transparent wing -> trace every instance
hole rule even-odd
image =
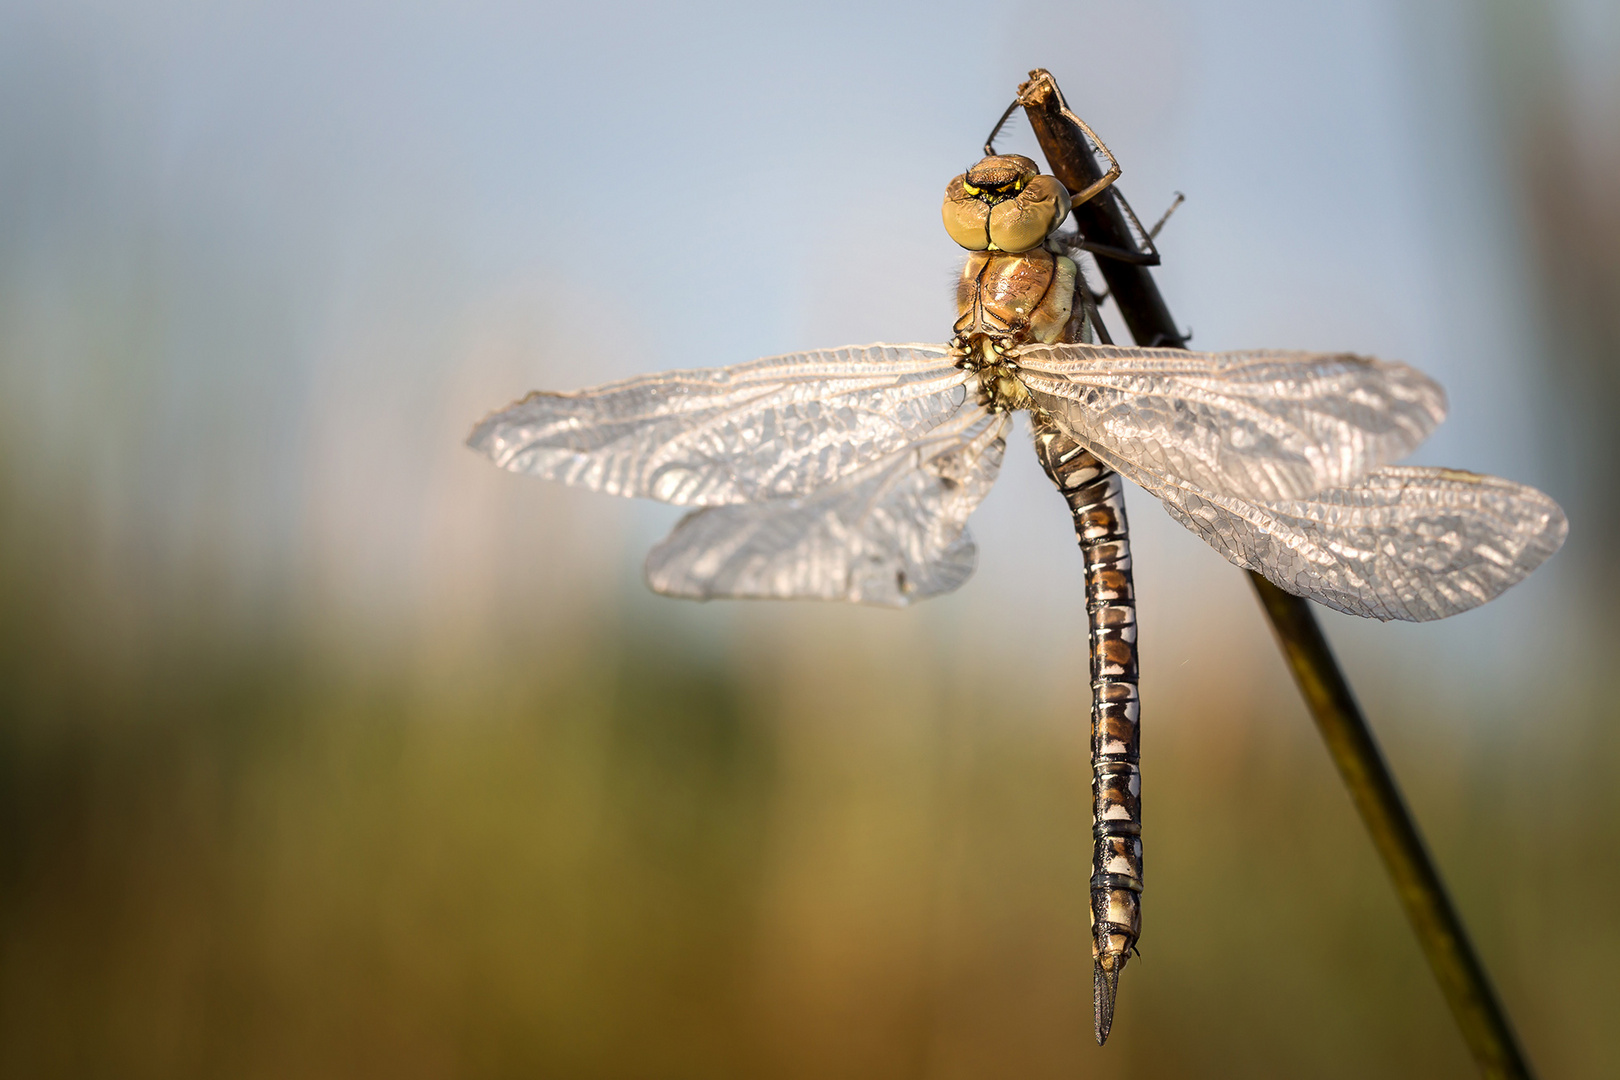
[[[1485,603],[1528,575],[1560,547],[1568,530],[1562,509],[1541,491],[1497,477],[1444,469],[1385,466],[1351,487],[1323,491],[1306,500],[1256,503],[1202,491],[1183,483],[1152,488],[1172,515],[1235,564],[1260,573],[1284,589],[1350,614],[1386,620],[1427,621],[1446,617]]]
[[[1125,476],[1145,486],[1156,476],[1178,477],[1206,490],[1262,501],[1303,498],[1323,490],[1349,486],[1381,465],[1400,459],[1419,445],[1445,416],[1445,395],[1438,385],[1411,367],[1345,354],[1262,351],[1203,354],[1174,349],[1149,349],[1077,344],[1025,347],[1016,355],[1026,387],[1062,430],[1094,450]]]
[[[569,394],[538,392],[479,423],[467,443],[506,469],[619,495],[649,497],[680,505],[718,505],[801,496],[909,443],[957,411],[965,400],[965,373],[951,366],[943,346],[879,344],[790,354],[726,368],[649,375]]]
[[[992,486],[1002,460],[1008,423],[1005,414],[989,414],[975,405],[915,444],[876,461],[805,498],[702,509],[688,515],[648,556],[646,579],[655,592],[688,598],[799,598],[849,601],[899,606],[956,589],[972,574],[977,552],[965,529],[966,519]]]

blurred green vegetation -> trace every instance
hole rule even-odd
[[[1145,691],[1161,710],[1196,714],[1170,738],[1150,733],[1147,933],[1107,1049],[1089,1044],[1084,704],[1052,706],[906,655],[899,679],[880,655],[826,663],[831,647],[708,661],[660,636],[602,634],[569,650],[589,662],[548,662],[544,641],[510,643],[510,653],[471,672],[343,655],[310,626],[226,633],[183,605],[144,614],[139,640],[111,649],[92,624],[117,588],[90,572],[72,503],[45,506],[11,486],[0,505],[0,1070],[5,1076],[162,1077],[1052,1077],[1467,1076],[1472,1069],[1327,760],[1283,682]],[[1600,1077],[1620,1074],[1614,971],[1620,968],[1620,802],[1614,709],[1589,726],[1553,696],[1545,713],[1459,746],[1446,726],[1377,718],[1475,933],[1544,1076]]]

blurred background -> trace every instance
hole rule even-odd
[[[0,1075],[24,1077],[1466,1077],[1473,1067],[1240,575],[1132,490],[1142,629],[1146,853],[1145,933],[1106,1049],[1089,1036],[1087,669],[1081,573],[1065,511],[1020,439],[975,525],[982,566],[960,593],[905,611],[660,600],[641,587],[641,557],[679,514],[500,473],[459,446],[474,420],[526,392],[834,344],[944,338],[958,253],[938,225],[938,201],[1032,66],[1046,66],[1124,165],[1123,189],[1151,222],[1179,189],[1189,197],[1160,240],[1164,293],[1200,348],[1343,348],[1411,361],[1448,386],[1452,418],[1414,460],[1497,473],[1547,489],[1570,514],[1567,548],[1529,581],[1485,608],[1435,625],[1375,625],[1321,612],[1542,1076],[1620,1076],[1620,573],[1611,554],[1620,507],[1620,11],[1603,0],[1359,0],[1303,7],[1278,0],[888,4],[115,3],[0,0]],[[1273,857],[1262,876],[1243,868],[1256,843]],[[1022,124],[1002,145],[1034,152]]]

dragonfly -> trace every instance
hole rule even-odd
[[[1430,621],[1483,605],[1528,575],[1561,547],[1568,525],[1560,506],[1536,488],[1470,471],[1394,465],[1417,448],[1446,416],[1444,390],[1410,365],[1345,353],[1257,350],[1216,353],[1110,345],[1077,257],[1091,246],[1062,228],[1075,206],[1099,195],[1120,176],[1118,162],[1087,124],[1062,107],[1110,168],[1094,183],[1072,192],[1027,156],[994,153],[994,131],[981,159],[948,182],[940,214],[948,235],[967,252],[955,295],[957,316],[945,343],[868,344],[790,353],[727,367],[646,375],[574,392],[537,391],[480,421],[466,441],[501,468],[614,495],[649,498],[692,509],[647,556],[646,583],[670,597],[812,599],[901,607],[958,589],[978,560],[967,522],[998,476],[1016,412],[1027,414],[1035,455],[1069,506],[1084,565],[1092,698],[1092,875],[1089,881],[1095,1038],[1103,1044],[1112,1026],[1119,979],[1140,938],[1143,866],[1136,609],[1123,480],[1130,480],[1230,562],[1342,613],[1382,620]]]

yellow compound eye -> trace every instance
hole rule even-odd
[[[965,177],[958,176],[948,185],[942,207],[943,224],[954,242],[969,250],[984,250],[991,244],[987,229],[990,206],[973,194],[977,189],[965,184]]]
[[[1066,190],[1053,176],[1040,175],[1029,179],[1017,197],[996,204],[991,210],[989,218],[989,239],[993,247],[1010,252],[1023,252],[1039,246],[1045,238],[1065,220],[1070,211],[1070,199]]]

